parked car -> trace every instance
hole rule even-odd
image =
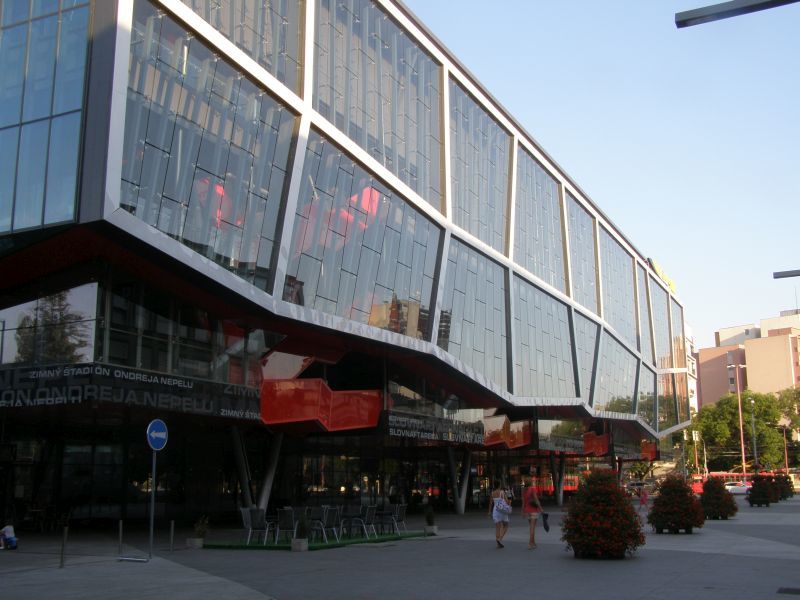
[[[749,490],[749,486],[742,482],[725,482],[725,489],[735,495],[743,495],[747,494]]]

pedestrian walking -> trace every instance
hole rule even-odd
[[[646,512],[648,511],[648,505],[649,495],[646,489],[642,486],[639,492],[639,513],[641,513],[642,509]]]
[[[529,540],[528,549],[535,549],[537,546],[535,540],[535,534],[536,526],[539,515],[542,511],[541,504],[534,484],[534,480],[532,477],[528,482],[528,486],[525,490],[522,497],[523,503],[523,517],[527,519],[529,528]]]
[[[498,548],[504,548],[503,539],[508,531],[509,523],[509,516],[511,512],[511,507],[507,499],[506,494],[499,482],[497,482],[491,495],[490,509],[489,513],[495,524],[495,529],[496,543]]]

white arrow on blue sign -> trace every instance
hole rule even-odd
[[[161,419],[154,419],[148,426],[146,432],[147,441],[152,450],[156,451],[160,451],[166,446],[168,438],[168,432],[166,424]]]

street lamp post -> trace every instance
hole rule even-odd
[[[784,425],[783,430],[784,451],[785,457],[785,470],[788,476],[789,471],[788,458],[788,450],[786,436],[786,428]]]
[[[738,411],[740,435],[740,443],[742,466],[743,475],[746,477],[746,464],[745,449],[743,429],[743,419],[741,397],[741,392],[739,378],[739,373],[741,368],[744,368],[744,365],[738,364],[733,365],[728,365],[729,370],[731,368],[735,369],[735,379],[738,407]]]
[[[758,467],[758,459],[757,444],[755,424],[755,403],[754,399],[750,398],[751,410],[751,421],[753,440],[754,462],[754,473]]]

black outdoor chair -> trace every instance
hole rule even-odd
[[[275,529],[275,544],[278,544],[281,534],[289,536],[289,540],[295,539],[297,524],[294,515],[294,511],[291,507],[277,510],[277,521]]]

